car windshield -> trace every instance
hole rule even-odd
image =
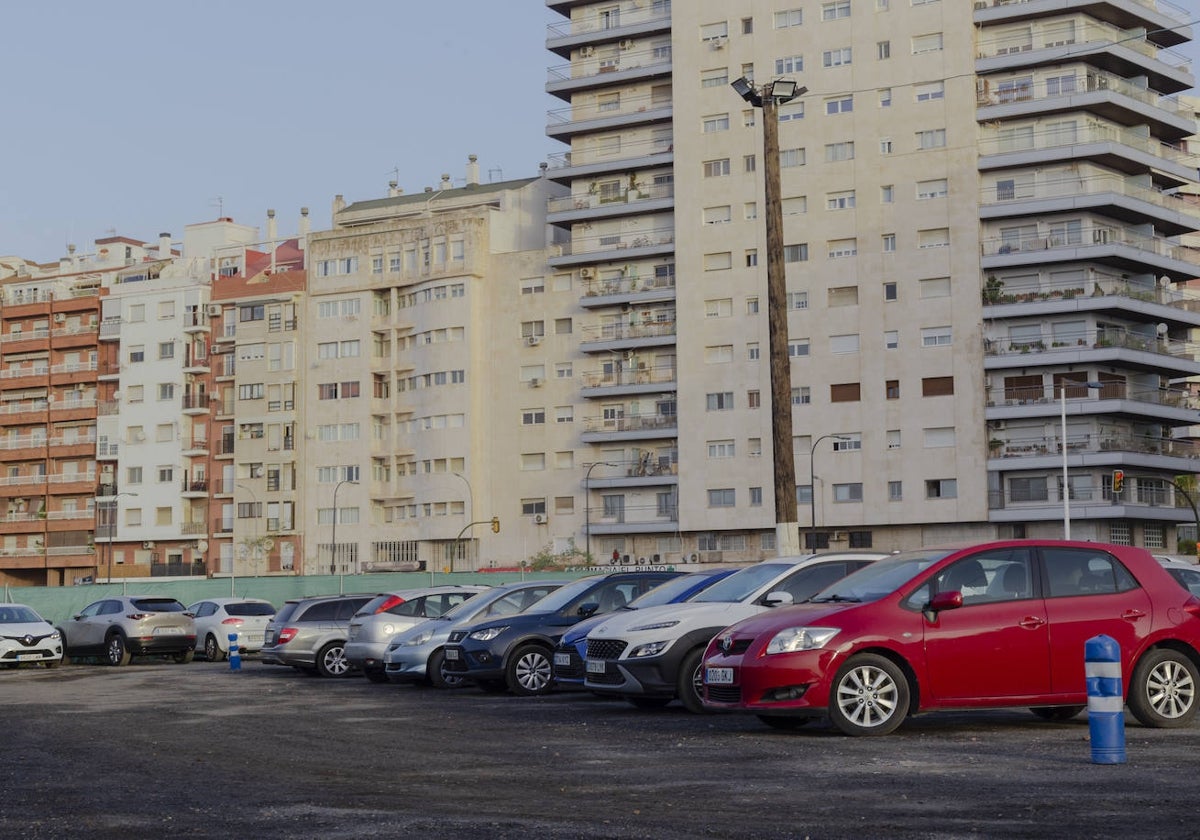
[[[740,570],[703,591],[691,599],[690,603],[735,603],[743,601],[755,593],[763,586],[791,569],[795,568],[795,564],[788,563],[766,562]]]
[[[32,609],[26,606],[14,605],[0,605],[0,624],[9,624],[39,623],[44,620]]]
[[[955,551],[955,548],[913,551],[895,555],[875,562],[851,574],[821,591],[811,598],[810,602],[871,602],[884,597],[897,590],[922,571]]]
[[[690,590],[696,587],[701,580],[700,576],[696,574],[684,574],[666,581],[633,600],[621,609],[636,609],[667,604],[675,602]]]
[[[227,604],[225,610],[229,616],[270,616],[275,614],[275,610],[272,604],[264,602],[244,602]]]
[[[156,598],[136,598],[131,600],[131,604],[137,609],[149,612],[184,612],[186,609],[183,604],[174,599]]]
[[[596,576],[590,576],[573,581],[556,590],[537,602],[528,612],[533,613],[553,612],[563,608],[595,585],[603,578]]]

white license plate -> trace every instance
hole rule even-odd
[[[19,662],[24,661],[34,661],[42,659],[42,656],[39,654],[17,654],[15,659]]]
[[[597,660],[589,659],[586,663],[586,667],[587,673],[594,674],[604,674],[606,671],[606,662],[603,660]]]
[[[571,658],[569,654],[565,653],[554,653],[553,665],[558,666],[569,666],[571,662]]]
[[[449,661],[457,661],[459,658],[459,651],[456,649],[451,649],[449,648],[444,650],[444,658]]]
[[[729,685],[733,683],[733,669],[729,667],[706,667],[705,672],[705,684],[712,685]]]
[[[153,630],[153,635],[163,635],[165,636],[170,635],[183,635],[183,629],[176,627],[160,627]]]

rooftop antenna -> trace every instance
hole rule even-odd
[[[501,168],[496,167],[494,168],[489,168],[488,172],[489,182],[503,181],[503,173]]]
[[[223,196],[218,196],[209,201],[209,206],[216,206],[218,209],[218,218],[224,218],[223,203]]]

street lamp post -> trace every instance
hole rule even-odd
[[[473,489],[469,481],[466,476],[460,473],[451,473],[465,482],[468,492],[469,511],[468,509],[466,519],[468,530],[473,524],[472,519],[474,510],[473,493]],[[452,553],[450,559],[450,571],[454,572],[454,564],[455,556],[458,552],[459,545],[459,541],[457,538],[452,548]]]
[[[787,311],[778,122],[778,107],[808,91],[792,80],[777,79],[758,88],[747,78],[743,76],[732,83],[734,90],[747,102],[762,109],[763,122],[768,322],[770,383],[777,549],[780,555],[799,553],[799,539],[791,399],[791,372],[788,351]]]
[[[816,516],[815,472],[814,468],[815,452],[819,443],[826,439],[845,441],[850,439],[833,433],[819,436],[813,443],[810,449],[809,473],[810,505],[810,528],[809,549],[816,551],[816,529],[817,525]]]
[[[1064,539],[1071,540],[1070,509],[1070,491],[1068,465],[1068,456],[1066,412],[1066,392],[1068,385],[1093,389],[1099,389],[1103,387],[1103,383],[1097,382],[1076,382],[1060,379],[1058,384],[1060,395],[1060,410],[1062,465],[1062,486]]]
[[[97,510],[103,509],[108,514],[105,518],[105,529],[107,537],[107,583],[111,584],[113,548],[112,542],[115,534],[117,507],[117,499],[123,496],[135,497],[139,494],[132,492],[121,492],[111,496],[111,500],[100,503],[105,507],[101,508],[98,504]],[[100,559],[104,560],[104,551],[103,547],[98,546],[101,553]],[[98,542],[99,535],[98,528],[93,543]]]
[[[588,465],[585,475],[584,487],[585,491],[585,497],[584,501],[585,509],[585,562],[590,564],[592,560],[590,548],[590,476],[593,469],[597,466],[602,466],[615,467],[619,465],[608,462],[594,462]]]
[[[338,491],[345,484],[358,485],[357,480],[343,479],[336,484],[333,496],[333,514],[331,556],[331,574],[339,574],[339,594],[344,594],[344,575],[338,571],[339,567],[338,560],[337,527],[339,516],[337,502]]]

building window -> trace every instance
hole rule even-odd
[[[730,174],[730,162],[728,158],[705,161],[703,165],[703,176],[707,178],[727,176]]]
[[[943,377],[927,377],[922,379],[922,396],[927,397],[954,395],[954,381],[952,376],[945,376]]]
[[[934,479],[926,481],[926,498],[931,499],[950,499],[957,498],[957,490],[956,479]]]
[[[885,393],[886,399],[891,400],[899,399],[900,395],[900,387],[899,380],[886,380],[885,385]]]
[[[835,503],[860,503],[863,499],[862,490],[863,486],[862,483],[856,482],[855,483],[833,484],[833,499]]]
[[[810,352],[810,341],[806,338],[792,340],[788,342],[788,356],[792,358],[807,357]]]
[[[914,90],[915,100],[921,102],[936,100],[944,98],[944,81],[933,82],[916,85]]]
[[[853,97],[852,96],[841,96],[828,99],[825,100],[825,111],[826,115],[833,115],[845,113],[851,113],[853,110]]]
[[[899,340],[898,339],[898,331],[884,331],[884,344],[886,350],[893,350],[898,349]]]
[[[721,411],[732,410],[734,406],[733,392],[715,392],[706,394],[706,411]]]
[[[882,60],[890,59],[890,41],[885,40],[877,42],[877,59]]]
[[[823,52],[822,57],[823,66],[827,68],[848,65],[852,63],[852,47],[845,47],[836,49],[828,50]]]
[[[708,501],[708,507],[713,508],[735,507],[735,490],[731,488],[725,489],[715,489],[707,491]]]
[[[774,28],[778,29],[798,26],[802,25],[803,19],[802,9],[798,8],[774,12]]]
[[[938,198],[945,198],[948,194],[948,180],[943,178],[917,182],[917,200],[926,200]]]
[[[912,38],[912,51],[913,55],[943,50],[943,34],[940,32],[916,36]]]
[[[930,347],[949,346],[952,342],[952,330],[950,326],[941,326],[930,328],[924,328],[921,330],[922,342],[922,347]]]
[[[807,405],[811,404],[811,388],[808,386],[801,386],[791,388],[791,401],[792,405]]]
[[[806,152],[804,148],[789,149],[781,150],[780,155],[780,164],[781,168],[791,168],[805,165],[806,159]]]
[[[855,159],[854,141],[846,141],[844,142],[834,143],[825,145],[825,156],[826,162],[837,162]]]
[[[856,195],[854,190],[848,190],[829,193],[826,196],[827,210],[836,210],[853,209],[856,205]]]
[[[830,21],[840,19],[849,18],[851,14],[851,0],[831,0],[833,1],[823,3],[821,8],[822,18],[823,21]]]
[[[808,260],[808,243],[798,243],[800,244],[784,245],[784,259],[786,263],[804,262]]]
[[[761,507],[763,503],[762,487],[749,487],[749,505],[752,507]]]
[[[834,403],[843,402],[859,402],[861,398],[861,384],[857,383],[831,384],[830,389],[830,401]]]
[[[936,148],[941,148],[946,146],[946,129],[934,129],[916,132],[917,149],[926,150]]]
[[[883,234],[881,238],[881,249],[883,253],[892,253],[896,252],[896,236],[893,232],[888,234]]]
[[[888,495],[889,501],[901,501],[903,497],[902,494],[902,481],[888,481]]]

